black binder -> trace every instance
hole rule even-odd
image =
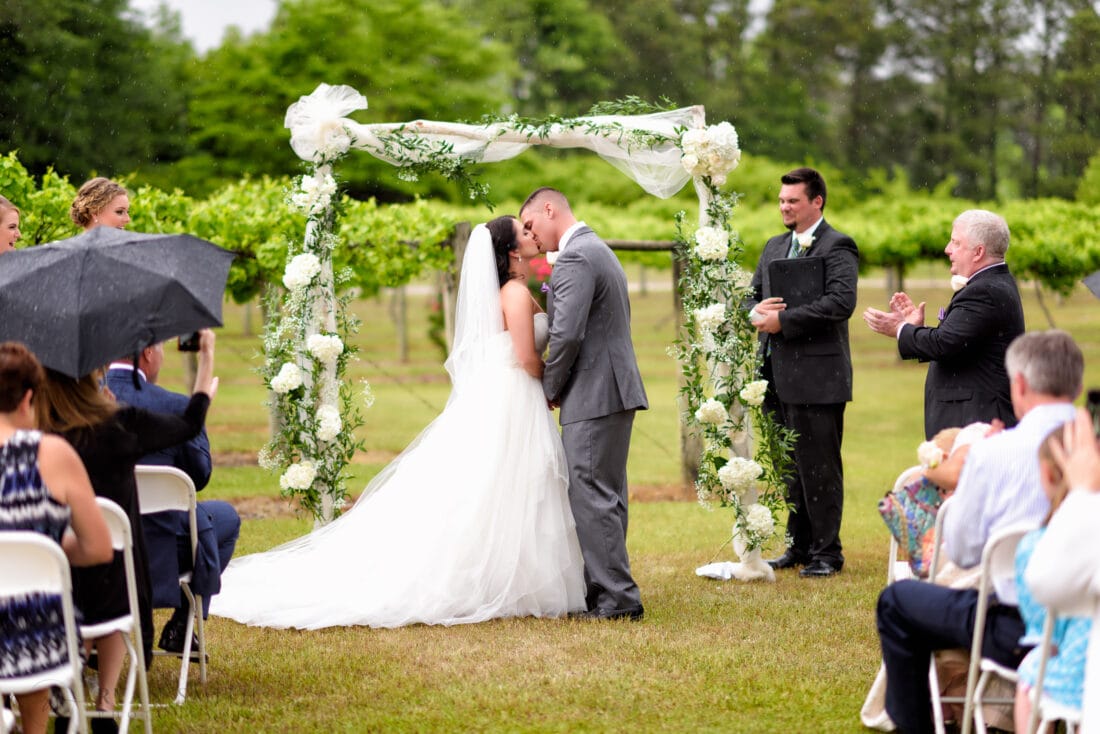
[[[768,285],[763,297],[781,297],[788,308],[805,305],[824,296],[825,284],[823,259],[818,257],[798,257],[773,260],[767,267]]]

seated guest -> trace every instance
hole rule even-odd
[[[39,427],[64,436],[80,455],[96,494],[114,500],[128,515],[134,540],[134,560],[140,621],[147,663],[151,661],[152,619],[151,586],[133,468],[143,456],[190,439],[202,430],[209,403],[216,391],[217,378],[213,377],[213,341],[207,339],[200,353],[195,391],[183,417],[147,411],[130,406],[118,406],[112,397],[101,390],[96,373],[75,379],[49,369],[34,402]],[[124,615],[127,610],[126,578],[121,553],[116,553],[112,563],[73,571],[74,600],[86,624],[96,624]],[[98,654],[99,689],[96,702],[97,710],[114,710],[115,691],[126,651],[119,632],[91,641]]]
[[[1085,666],[1085,658],[1092,621],[1088,616],[1059,617],[1054,627],[1041,695],[1061,705],[1081,709]],[[1019,609],[1026,626],[1026,643],[1033,645],[1041,643],[1047,609],[1034,599],[1024,577],[1025,570],[1037,544],[1048,529],[1044,526],[1026,535],[1019,543],[1016,555],[1016,577]],[[1040,475],[1044,490],[1051,503],[1051,514],[1057,511],[1068,491],[1061,468],[1054,462],[1052,445],[1063,446],[1064,427],[1059,427],[1050,433],[1040,448],[1039,457]],[[1020,664],[1015,709],[1015,731],[1026,732],[1032,707],[1031,691],[1036,686],[1041,655],[1039,647],[1034,647]]]
[[[188,611],[187,603],[178,586],[180,569],[193,571],[192,590],[203,597],[204,617],[208,609],[210,597],[220,589],[220,574],[230,562],[239,534],[240,518],[233,506],[223,500],[199,501],[196,514],[199,535],[198,562],[193,570],[189,525],[186,512],[167,512],[143,516],[152,582],[154,607],[174,607],[175,611],[160,635],[159,647],[169,652],[182,652]],[[152,411],[183,416],[189,401],[184,395],[169,391],[156,384],[164,358],[163,344],[157,344],[140,351],[136,370],[131,360],[119,360],[110,364],[105,383],[119,402]],[[208,484],[211,474],[211,457],[208,437],[204,428],[198,435],[186,441],[142,457],[138,464],[174,466],[188,474],[198,492]]]
[[[1018,425],[980,441],[969,452],[943,528],[945,547],[951,560],[964,569],[978,565],[983,547],[994,532],[1020,522],[1040,523],[1050,509],[1039,480],[1037,449],[1049,431],[1073,416],[1073,401],[1082,389],[1083,355],[1068,333],[1054,330],[1026,333],[1012,342],[1004,358]],[[933,651],[971,646],[978,593],[976,589],[956,589],[905,579],[887,587],[879,597],[876,618],[887,676],[886,710],[902,732],[933,732],[928,673]],[[994,591],[1000,602],[991,604],[984,632],[984,654],[1011,668],[1018,665],[1025,651],[1017,644],[1025,629],[1015,602],[1014,585],[997,579]]]
[[[108,528],[98,507],[87,474],[76,452],[63,439],[35,431],[36,420],[31,403],[45,375],[35,357],[21,343],[0,342],[0,531],[26,530],[42,533],[60,544],[73,567],[107,563],[113,556]],[[60,596],[0,598],[0,672],[3,676],[35,674],[64,663],[67,659]],[[47,730],[49,688],[17,696],[24,734],[41,734]]]
[[[1083,716],[1079,734],[1097,734],[1100,730],[1100,545],[1095,538],[1100,522],[1100,454],[1090,417],[1086,411],[1079,409],[1074,424],[1066,429],[1064,436],[1065,452],[1056,445],[1051,446],[1053,460],[1061,469],[1070,490],[1058,511],[1052,516],[1045,532],[1037,543],[1025,573],[1025,580],[1037,602],[1069,614],[1087,614],[1093,618],[1088,648],[1083,697]]]

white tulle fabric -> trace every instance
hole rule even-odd
[[[488,231],[480,224],[471,236],[462,271],[457,309],[456,346],[446,365],[455,385],[444,411],[405,450],[372,481],[355,506],[331,524],[274,550],[233,560],[222,577],[222,591],[212,599],[211,613],[252,625],[311,629],[349,625],[396,627],[417,623],[451,625],[512,616],[556,617],[584,607],[583,564],[566,493],[566,467],[561,442],[538,381],[519,368],[500,313],[499,290]],[[544,314],[536,318],[536,337],[545,344],[547,330]]]
[[[334,126],[346,131],[350,139],[345,147],[363,150],[394,165],[403,165],[402,161],[386,154],[380,137],[401,130],[418,136],[428,144],[419,150],[426,152],[447,149],[449,155],[479,162],[496,162],[516,156],[534,145],[589,149],[633,179],[649,193],[664,198],[673,197],[691,178],[681,163],[682,151],[678,143],[682,129],[705,127],[705,111],[699,106],[643,115],[607,115],[575,118],[576,126],[556,124],[547,129],[522,128],[506,123],[476,125],[419,120],[406,123],[360,124],[344,116],[367,106],[366,99],[351,87],[322,84],[312,94],[302,97],[288,109],[285,124],[291,131],[291,146],[303,160],[314,161],[329,148]],[[630,131],[652,132],[668,136],[674,140],[652,148],[635,144],[631,139]],[[608,134],[587,132],[587,123],[613,127],[615,132]],[[405,150],[405,156],[417,156],[417,151]]]

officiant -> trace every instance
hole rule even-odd
[[[841,447],[845,406],[852,398],[852,370],[847,323],[855,309],[858,272],[858,248],[852,238],[832,228],[823,218],[827,194],[825,181],[818,171],[804,166],[780,177],[779,210],[787,231],[767,240],[753,277],[750,318],[758,330],[762,359],[762,378],[768,382],[763,406],[779,424],[796,432],[793,453],[793,467],[787,478],[788,499],[792,506],[786,529],[792,545],[778,558],[767,561],[775,569],[800,568],[799,576],[806,578],[828,577],[839,573],[845,562],[839,535],[843,505],[843,474]]]

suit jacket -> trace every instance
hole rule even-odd
[[[831,404],[852,401],[852,369],[847,322],[855,310],[858,273],[858,249],[851,237],[835,230],[824,219],[817,227],[811,248],[799,257],[822,259],[824,268],[824,293],[820,298],[801,306],[788,308],[778,314],[782,331],[773,335],[761,332],[759,336],[761,348],[771,361],[775,393],[782,402],[796,404]],[[773,261],[787,258],[793,236],[789,231],[769,239],[763,250],[752,281],[753,296],[745,304],[750,308],[773,294],[767,274],[768,265]]]
[[[564,424],[601,417],[623,411],[649,408],[630,335],[630,310],[625,273],[611,249],[589,227],[580,227],[554,263],[547,303],[550,324],[549,353],[543,376],[544,391],[548,399],[560,403],[560,422]]]
[[[938,327],[903,326],[898,339],[899,354],[903,358],[930,362],[925,385],[925,430],[927,439],[943,428],[999,418],[1009,427],[1016,423],[1011,401],[1008,376],[1003,362],[1010,342],[1025,331],[1022,306],[1016,282],[1005,264],[999,264],[977,274],[960,290],[954,294]]]
[[[170,511],[142,516],[142,526],[146,540],[149,570],[152,583],[153,607],[177,607],[180,594],[178,582],[180,567],[177,537],[190,537],[184,513]],[[112,369],[107,372],[106,383],[119,401],[154,412],[182,415],[191,399],[148,382],[138,374],[140,390],[134,388],[132,371],[124,369]],[[173,466],[182,470],[190,476],[198,492],[206,486],[212,473],[209,443],[204,427],[198,435],[189,440],[143,456],[138,463]],[[196,516],[199,539],[197,558],[193,572],[192,589],[207,598],[220,590],[220,570],[216,532],[207,513],[199,511]]]

